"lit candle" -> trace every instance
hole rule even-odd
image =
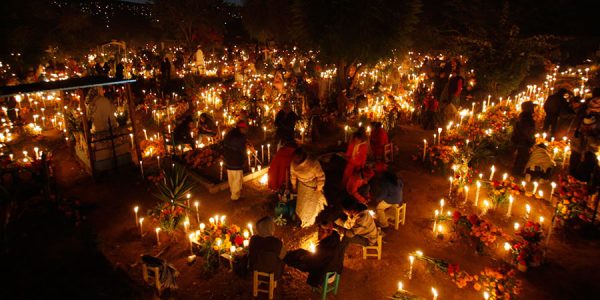
[[[439,213],[439,211],[437,210],[435,210],[434,215],[434,220],[433,231],[434,235],[435,235],[437,227],[437,221]]]
[[[223,225],[224,225],[224,223],[226,216],[224,215],[223,214],[220,218],[220,224]]]
[[[478,206],[478,203],[480,191],[481,184],[479,180],[476,183],[477,188],[476,189],[476,196],[474,205],[477,206]]]
[[[423,141],[424,144],[423,149],[423,159],[421,160],[425,161],[426,155],[427,144],[427,140],[425,138]]]
[[[469,186],[465,186],[464,188],[465,194],[464,203],[466,204],[468,200],[469,188]]]
[[[270,149],[270,144],[267,144],[267,162],[270,162],[270,158],[271,154]]]
[[[551,187],[550,200],[548,201],[552,202],[553,198],[553,194],[556,187],[557,186],[555,182],[551,182]]]
[[[144,178],[144,174],[143,163],[141,159],[139,162],[141,173],[142,178]]]
[[[511,215],[512,206],[514,201],[514,199],[512,195],[509,195],[509,204],[508,209],[506,215],[508,217],[512,216]]]
[[[201,232],[204,232],[205,226],[205,224],[204,223],[200,223],[199,227]]]
[[[534,187],[533,188],[532,195],[535,195],[538,187],[538,182],[536,181],[534,181],[533,184]]]
[[[157,162],[159,170],[161,167],[160,160],[160,156],[155,157],[157,158]]]
[[[223,181],[223,161],[221,161],[219,162],[220,168],[220,181]]]
[[[39,149],[38,147],[34,147],[35,157],[36,160],[40,159],[39,158]]]
[[[519,230],[520,224],[517,222],[515,222],[513,226],[513,227],[515,231]]]
[[[450,185],[449,188],[449,196],[450,198],[452,193],[453,179],[454,179],[451,175],[449,178]]]
[[[566,145],[563,151],[563,164],[562,162],[563,168],[566,164],[567,160],[567,155],[570,150],[570,148],[567,144],[567,147]]]
[[[410,262],[409,269],[408,278],[411,279],[412,279],[413,264],[414,262],[415,257],[413,255],[409,255],[409,264]]]
[[[244,247],[248,247],[249,245],[249,239],[248,241],[247,239],[243,241],[243,245]]]
[[[442,128],[438,128],[438,144],[440,144],[441,140],[441,136]]]
[[[267,140],[267,130],[266,126],[263,126],[263,134],[264,140]]]
[[[250,231],[251,235],[254,235],[253,231],[253,227],[251,223],[247,223],[249,224],[247,225]]]
[[[137,227],[138,225],[138,213],[139,207],[137,206],[135,206],[134,209],[135,219],[135,223]]]
[[[235,246],[231,246],[230,249],[229,248],[231,254],[233,255],[235,253],[236,249],[236,247]]]
[[[344,129],[345,131],[344,140],[346,143],[348,139],[347,135],[348,137],[348,125],[345,125]]]
[[[399,281],[398,284],[398,291],[402,292],[403,290],[403,285],[402,281]]]
[[[215,220],[212,216],[210,219],[209,217],[209,222],[211,225],[212,226],[217,226],[214,224]]]
[[[197,223],[201,223],[199,221],[199,202],[197,201],[195,201],[194,204],[196,210],[197,222]]]
[[[492,181],[494,176],[495,170],[495,166],[493,165],[492,164],[491,171],[490,175],[489,180]]]
[[[160,242],[159,233],[161,229],[158,227],[156,228],[155,229],[156,235],[157,245],[160,246]]]
[[[251,167],[251,163],[250,150],[247,150],[247,155],[249,169]]]
[[[486,290],[483,294],[485,300],[488,300],[490,296],[490,295]]]
[[[191,255],[195,254],[193,252],[193,242],[195,238],[195,234],[193,233],[191,233],[188,235],[189,239],[190,247],[190,251]]]
[[[544,195],[542,190],[539,190],[537,195],[538,197],[538,199],[543,199],[543,197]]]
[[[147,132],[146,129],[143,129],[144,134],[145,138],[145,140],[148,140]]]
[[[431,291],[432,289],[433,299],[433,300],[437,300],[438,296],[438,293],[436,289],[432,287]]]
[[[264,164],[265,161],[264,160],[264,145],[261,145],[261,160]]]
[[[526,204],[525,208],[526,212],[525,219],[529,219],[530,212],[531,210],[531,206],[528,204]]]
[[[442,199],[440,201],[440,215],[444,214],[443,213],[444,205],[445,205],[445,201],[446,200]]]
[[[506,173],[504,173],[502,177],[503,181],[506,181],[508,177],[508,174]]]

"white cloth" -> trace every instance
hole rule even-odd
[[[297,193],[296,213],[302,223],[301,226],[306,227],[313,225],[318,214],[323,210],[327,203],[323,193],[323,189],[325,182],[325,176],[318,161],[310,158],[307,158],[304,162],[298,165],[292,163],[291,168],[291,180],[293,188],[297,187],[298,195]]]
[[[243,184],[243,170],[229,170],[228,168],[227,172],[228,182],[230,188],[231,196],[230,200],[238,200],[240,197]]]
[[[96,96],[93,100],[90,106],[90,117],[92,120],[92,132],[98,132],[107,131],[109,128],[108,124],[109,119],[113,130],[118,126],[114,115],[115,111],[114,107],[109,99],[103,96]]]
[[[376,217],[378,222],[381,227],[387,227],[389,226],[388,222],[388,218],[386,214],[386,209],[395,206],[382,200],[379,203],[376,207]]]

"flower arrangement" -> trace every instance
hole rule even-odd
[[[521,281],[516,279],[515,278],[515,273],[514,269],[508,270],[504,270],[502,269],[498,270],[487,267],[479,274],[474,276],[475,283],[473,287],[477,291],[483,290],[489,294],[489,299],[495,300],[500,299],[507,300],[514,299],[521,291]]]
[[[588,203],[588,193],[586,183],[576,180],[573,176],[559,177],[558,198],[559,198],[556,210],[556,218],[564,223],[589,222],[593,213]]]
[[[454,231],[463,237],[467,237],[471,240],[476,243],[477,252],[483,252],[483,246],[490,247],[496,242],[499,237],[506,238],[506,236],[502,230],[491,223],[480,218],[476,215],[472,215],[466,216],[457,211],[454,211],[452,218],[453,219]]]
[[[491,299],[502,299],[506,300],[513,299],[520,293],[521,287],[521,282],[515,279],[515,271],[502,268],[498,269],[487,267],[477,275],[472,275],[465,271],[461,270],[459,264],[453,264],[445,260],[424,255],[420,252],[416,252],[412,254],[416,259],[426,262],[435,270],[448,274],[450,278],[459,288],[463,288],[472,284],[473,289],[477,291],[485,291],[489,293]]]
[[[224,221],[224,215],[220,220],[218,215],[211,219],[210,225],[202,230],[196,231],[193,242],[198,245],[198,253],[204,257],[205,261],[204,267],[206,272],[214,270],[218,267],[220,254],[228,253],[233,261],[243,256],[247,253],[247,248],[249,233],[247,230],[242,231],[238,225],[226,225]]]
[[[427,160],[432,173],[436,170],[446,170],[449,164],[454,161],[454,157],[458,151],[455,147],[453,150],[453,147],[441,144],[435,144],[437,145],[432,145],[428,147],[426,151],[428,160]]]
[[[221,144],[214,144],[209,147],[205,147],[196,149],[189,151],[185,154],[185,162],[189,165],[194,168],[199,168],[210,167],[217,163],[221,160],[222,146]]]
[[[142,140],[140,143],[140,147],[143,153],[141,154],[145,157],[151,157],[156,155],[161,156],[165,155],[165,151],[163,143],[161,141],[149,140]]]
[[[494,180],[489,183],[490,188],[489,189],[488,196],[492,201],[495,208],[502,204],[506,203],[510,195],[517,196],[524,192],[523,187],[517,183],[513,176],[509,176],[502,180]]]
[[[540,244],[543,238],[543,231],[540,223],[528,221],[523,227],[516,232],[517,238],[513,243],[511,247],[511,253],[512,263],[516,265],[519,270],[526,271],[528,267],[533,267],[538,266],[542,263],[543,253],[542,248]]]

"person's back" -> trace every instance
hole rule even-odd
[[[522,112],[519,116],[514,128],[513,133],[511,140],[516,146],[520,146],[531,147],[534,143],[535,121],[534,121],[532,113],[526,112]]]
[[[223,141],[224,149],[223,153],[226,166],[229,169],[239,170],[243,169],[246,139],[246,136],[241,132],[239,128],[234,128],[228,132],[225,136]]]
[[[280,256],[283,246],[282,241],[275,237],[271,236],[264,237],[256,235],[250,239],[248,254],[248,263],[250,270],[255,271],[253,270],[269,273],[275,273],[275,277],[279,278],[281,275],[283,267],[283,262]]]

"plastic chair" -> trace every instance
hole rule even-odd
[[[337,295],[338,287],[339,286],[340,274],[339,274],[335,272],[329,272],[325,274],[323,285],[321,290],[322,300],[328,299],[327,298],[328,293],[333,292],[334,295]]]
[[[406,203],[401,204],[403,205],[394,204],[393,206],[395,210],[395,230],[397,230],[399,229],[399,225],[401,222],[403,226],[405,224],[406,210]]]
[[[377,241],[376,245],[372,246],[364,246],[362,247],[363,251],[363,259],[367,259],[369,257],[375,257],[379,260],[381,259],[382,249],[382,238],[383,236],[380,229],[378,227],[378,232]],[[374,249],[375,253],[370,253],[369,251]]]
[[[274,278],[274,273],[266,273],[257,271],[253,271],[253,297],[257,297],[259,292],[268,293],[269,299],[273,299],[274,295],[274,290],[277,286],[277,282]],[[267,289],[261,289],[261,284],[267,285]],[[265,279],[260,280],[264,277]],[[268,277],[268,282],[267,280]]]

